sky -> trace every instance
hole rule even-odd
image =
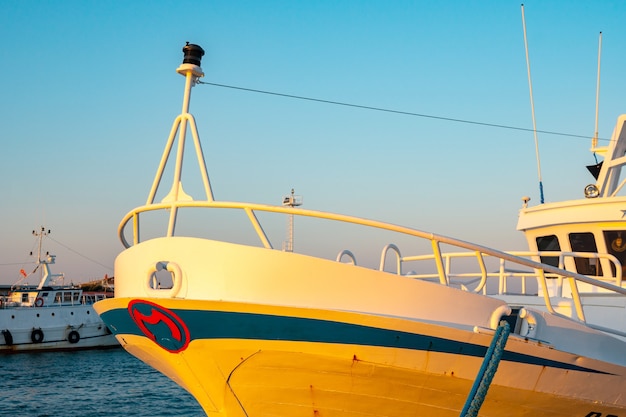
[[[506,250],[525,250],[525,240],[515,226],[523,195],[539,204],[539,171],[536,157],[520,1],[167,1],[0,1],[0,143],[0,284],[11,284],[34,266],[30,251],[37,249],[32,230],[51,229],[43,249],[58,256],[54,269],[76,283],[113,275],[114,258],[124,249],[116,234],[120,220],[130,209],[145,203],[173,121],[181,110],[184,79],[174,71],[182,61],[182,48],[187,41],[201,46],[206,52],[202,62],[205,83],[193,88],[190,110],[197,120],[215,199],[277,204],[293,189],[302,196],[305,208],[355,215],[430,231]],[[540,169],[546,202],[583,197],[583,187],[594,181],[584,166],[596,163],[589,149],[595,125],[599,35],[602,31],[601,83],[598,121],[600,138],[609,139],[618,116],[625,111],[626,84],[623,80],[626,2],[618,1],[530,1],[524,3],[536,123],[538,132]],[[243,88],[394,111],[379,111],[248,91]]]

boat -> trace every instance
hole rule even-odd
[[[626,290],[621,280],[620,260],[613,255],[573,251],[561,254],[552,244],[517,254],[426,231],[375,220],[307,209],[285,198],[281,205],[216,200],[213,194],[196,122],[189,108],[192,87],[201,82],[203,48],[187,43],[183,48],[183,63],[176,69],[185,79],[182,112],[175,120],[145,204],[124,215],[117,231],[124,248],[115,261],[115,297],[94,304],[98,313],[127,351],[166,375],[193,395],[209,417],[383,416],[394,417],[421,415],[440,417],[464,416],[503,417],[541,416],[560,417],[626,416],[626,335],[624,331]],[[552,234],[551,227],[569,229],[571,224],[553,225],[539,218],[542,208],[522,208],[519,227],[531,240]],[[193,182],[195,192],[183,189],[182,170],[187,128],[191,133],[200,179]],[[613,269],[603,264],[608,259],[616,268],[618,278],[608,278],[570,267],[578,258],[601,260],[603,275]],[[298,220],[298,244],[278,245],[285,217]],[[317,244],[323,238],[323,250],[302,240],[310,235]],[[623,159],[626,133],[618,134]],[[588,210],[598,199],[583,202]],[[171,186],[163,185],[171,177]]]
[[[42,240],[49,232],[43,227],[38,231],[32,231],[39,240],[36,266],[31,273],[21,270],[22,278],[11,287],[7,295],[0,296],[0,353],[9,353],[43,351],[63,351],[119,347],[118,342],[93,308],[94,303],[114,295],[110,292],[94,291],[85,293],[80,286],[64,284],[64,274],[53,274],[50,267],[56,263],[56,255],[42,254]],[[41,275],[37,286],[20,284],[36,272]]]
[[[538,297],[536,307],[545,306],[548,310],[575,317],[598,329],[611,331],[620,336],[626,335],[626,306],[624,298],[594,284],[598,282],[610,283],[624,289],[624,272],[626,268],[626,198],[623,187],[626,182],[621,171],[626,163],[626,115],[620,115],[617,121],[611,138],[607,146],[597,147],[597,136],[592,139],[591,153],[603,156],[603,161],[586,167],[596,181],[581,188],[583,198],[546,203],[530,206],[528,197],[524,197],[518,220],[517,229],[525,235],[530,252],[517,254],[533,257],[543,263],[566,269],[594,279],[590,282],[573,282],[557,275],[551,276],[534,290],[539,296],[548,295],[544,304]]]

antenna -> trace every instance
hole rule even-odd
[[[40,231],[33,230],[32,233],[34,237],[35,235],[38,239],[38,241],[37,264],[43,263],[42,262],[41,254],[42,250],[42,239],[46,236],[52,232],[49,229],[46,233],[45,227],[41,226]],[[42,273],[43,275],[43,270]]]
[[[599,34],[598,59],[597,79],[596,96],[596,104],[595,121],[595,125],[594,136],[592,139],[592,149],[595,157],[595,152],[597,148],[598,136],[598,123],[599,103],[600,81],[601,54],[602,40],[602,31]],[[597,158],[596,161],[597,164]]]
[[[539,153],[535,115],[534,106],[531,77],[528,47],[526,32],[526,28],[524,12],[524,6],[522,3],[521,7],[523,28],[527,67],[529,86],[531,109],[533,126],[533,130],[537,163],[538,173],[539,186],[540,190],[540,203],[543,204],[544,200],[543,188],[541,172],[541,167]]]
[[[288,232],[287,240],[283,244],[283,251],[289,252],[293,252],[294,228],[294,219],[293,214],[289,214],[288,217],[288,226],[287,224]],[[294,189],[291,189],[291,194],[283,197],[282,205],[286,207],[291,207],[291,208],[302,205],[302,197],[294,195]]]

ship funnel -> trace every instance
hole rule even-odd
[[[201,61],[203,54],[204,56],[204,51],[199,45],[191,44],[190,45],[188,41],[182,50],[184,54],[183,64],[191,64],[201,66]]]

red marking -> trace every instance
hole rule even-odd
[[[152,302],[143,300],[132,300],[128,305],[128,311],[132,319],[143,333],[149,338],[164,349],[170,352],[175,353],[185,350],[190,342],[190,336],[189,331],[186,325],[179,316],[172,311],[166,308]],[[159,339],[145,324],[154,326],[162,322],[167,328],[170,334],[159,334]],[[170,336],[177,342],[173,344],[180,346],[175,348],[170,345],[166,346],[162,343]],[[149,308],[150,314],[145,314],[138,310],[142,307],[145,310]]]
[[[145,325],[145,323],[152,325],[157,324],[162,321],[166,324],[172,335],[177,341],[181,341],[182,339],[181,333],[179,329],[171,318],[167,316],[161,311],[152,309],[150,316],[147,316],[138,311],[134,311],[133,315],[138,325],[142,330],[143,332],[154,340],[155,336],[149,331]]]

